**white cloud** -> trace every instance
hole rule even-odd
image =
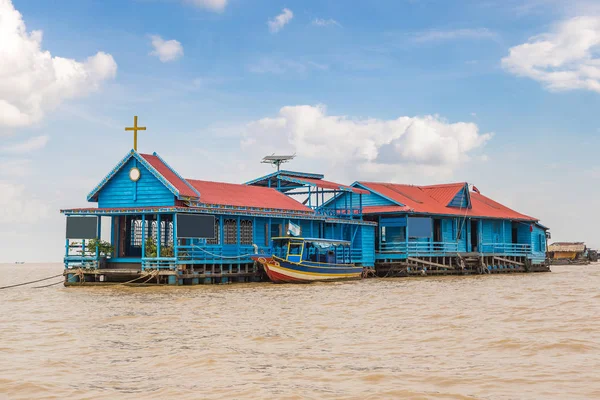
[[[600,17],[587,16],[568,19],[557,24],[551,32],[530,38],[528,42],[511,48],[508,56],[502,59],[502,65],[508,71],[516,75],[530,78],[540,82],[551,90],[562,90],[583,89],[600,92],[600,58],[597,54],[600,50]]]
[[[321,27],[332,26],[336,26],[341,27],[340,23],[334,19],[329,19],[315,18],[312,22],[313,25]]]
[[[279,32],[282,28],[292,20],[293,16],[293,12],[285,7],[282,11],[282,13],[276,16],[272,19],[267,22],[267,24],[271,33],[275,33]]]
[[[0,126],[16,127],[29,125],[41,119],[45,113],[61,104],[64,100],[84,95],[99,88],[102,82],[116,77],[117,65],[112,56],[103,52],[99,52],[82,62],[71,59],[53,56],[49,52],[41,49],[42,31],[35,31],[28,33],[21,15],[14,7],[10,0],[0,0]]]
[[[470,153],[482,147],[493,135],[488,133],[481,134],[476,124],[461,122],[451,124],[438,116],[405,117],[389,120],[328,115],[324,106],[288,106],[281,108],[277,117],[253,121],[247,125],[242,142],[243,147],[259,147],[266,155],[269,151],[294,152],[303,158],[323,161],[330,164],[345,165],[378,174],[385,169],[393,170],[400,165],[411,167],[425,168],[433,173],[440,172],[448,173],[461,164],[470,159]]]
[[[33,223],[48,216],[49,207],[43,201],[31,197],[25,190],[24,186],[4,181],[0,181],[0,220],[2,224],[19,223]]]
[[[195,6],[209,10],[215,12],[223,12],[226,7],[228,3],[228,0],[185,0],[186,2]]]
[[[9,145],[0,146],[0,153],[19,154],[26,154],[39,149],[45,147],[49,140],[49,136],[45,135],[33,137],[23,142],[18,143]]]
[[[414,34],[413,40],[418,43],[462,39],[493,39],[497,37],[496,33],[486,28],[478,28],[476,29],[467,29],[445,30],[433,30],[421,32]]]
[[[161,62],[168,62],[173,61],[179,58],[184,54],[182,44],[176,40],[168,40],[166,41],[158,35],[151,35],[151,43],[155,50],[148,54],[155,56],[159,58]]]

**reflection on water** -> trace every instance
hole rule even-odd
[[[130,288],[126,287],[68,288],[57,286],[40,289],[22,287],[0,291],[0,398],[18,399],[41,398],[176,398],[188,399],[324,398],[505,399],[600,399],[600,290],[600,264],[581,267],[553,267],[553,273],[460,277],[374,279],[358,282],[300,285],[246,284],[219,286]],[[61,273],[61,264],[47,265],[0,265],[0,286]]]

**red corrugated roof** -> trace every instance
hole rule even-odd
[[[282,174],[281,177],[285,177],[299,182],[303,182],[310,185],[325,189],[338,190],[342,188],[346,189],[358,194],[369,194],[369,192],[365,190],[358,188],[349,186],[334,182],[324,180],[320,179],[316,179],[293,176],[288,176]]]
[[[454,190],[454,196],[458,191],[458,186],[464,187],[464,183],[458,184],[427,186],[419,186],[371,182],[358,182],[363,186],[406,206],[376,206],[363,208],[364,214],[370,214],[388,212],[410,212],[428,214],[455,215],[474,217],[500,218],[504,219],[537,221],[537,219],[517,212],[476,192],[470,192],[472,209],[446,207],[453,197],[449,197]]]
[[[200,202],[204,204],[226,205],[231,206],[263,208],[296,211],[314,212],[310,208],[304,205],[290,197],[272,188],[217,182],[186,179],[193,187],[201,193]]]
[[[457,194],[465,187],[466,183],[453,183],[451,184],[447,184],[424,186],[421,187],[428,195],[440,203],[444,205],[448,205]]]
[[[176,173],[173,171],[166,165],[163,162],[158,156],[146,154],[139,154],[146,161],[154,168],[170,183],[179,191],[179,195],[186,197],[198,198],[198,194],[191,188],[187,185],[185,181],[178,177]]]

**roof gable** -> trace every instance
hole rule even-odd
[[[179,197],[198,198],[200,197],[200,193],[163,160],[155,151],[152,155],[146,154],[139,154],[151,165],[169,182],[176,188],[179,194]]]
[[[105,187],[110,180],[114,178],[119,171],[128,163],[130,159],[134,158],[165,186],[171,193],[178,198],[185,197],[190,197],[197,198],[201,195],[197,192],[182,178],[155,153],[153,155],[141,154],[132,149],[102,180],[87,196],[88,201],[97,201],[99,192]]]
[[[468,185],[465,181],[461,183],[456,183],[424,186],[419,187],[432,198],[444,206],[461,208],[465,208],[469,207],[470,203]]]

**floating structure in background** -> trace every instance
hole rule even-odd
[[[584,242],[558,242],[551,244],[548,248],[548,256],[551,265],[583,265],[598,261],[598,251],[587,248]]]
[[[465,183],[430,186],[417,186],[367,182],[356,182],[349,186],[325,180],[321,174],[281,170],[280,165],[294,157],[267,156],[263,161],[276,165],[277,171],[243,184],[236,184],[184,178],[157,154],[139,154],[135,148],[128,152],[88,195],[88,201],[97,203],[97,207],[61,210],[67,217],[65,268],[66,284],[150,283],[180,285],[184,284],[245,282],[261,280],[266,276],[257,259],[273,260],[277,257],[299,270],[311,263],[312,253],[301,254],[299,260],[289,260],[299,255],[287,254],[294,240],[287,240],[288,246],[277,246],[282,237],[309,237],[311,241],[343,243],[342,258],[326,264],[343,264],[349,274],[364,272],[381,276],[549,271],[545,259],[547,229],[536,219],[516,212],[482,195]],[[110,241],[101,241],[101,216],[110,222]]]

